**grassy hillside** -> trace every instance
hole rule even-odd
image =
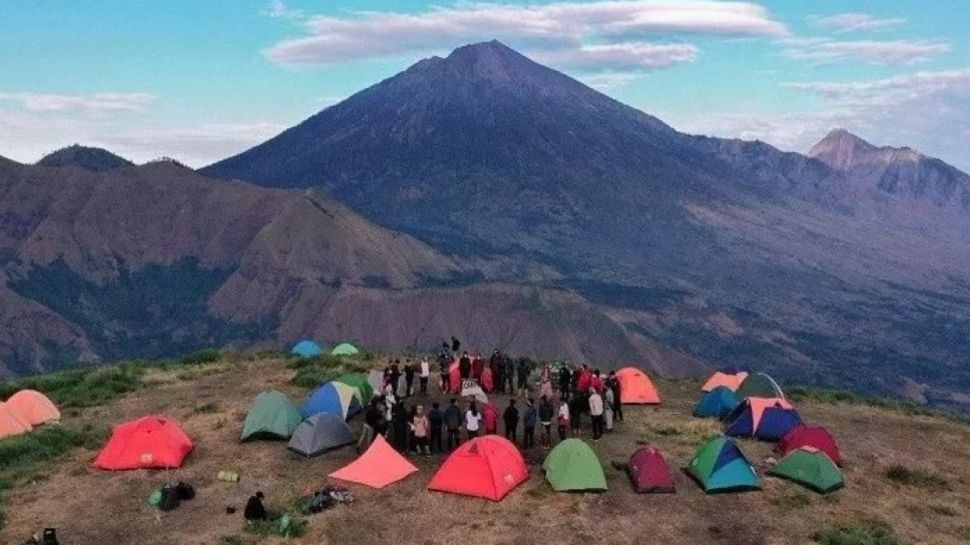
[[[305,518],[304,534],[290,543],[493,543],[630,544],[647,542],[674,543],[875,545],[966,543],[970,538],[970,475],[965,462],[970,430],[966,422],[830,392],[799,390],[794,398],[806,421],[823,423],[834,433],[847,459],[845,490],[823,497],[765,474],[772,456],[771,445],[747,440],[740,443],[762,478],[762,492],[707,496],[681,471],[702,441],[720,432],[717,423],[689,416],[699,390],[697,381],[657,381],[664,402],[659,408],[627,407],[626,421],[594,447],[604,465],[610,491],[603,494],[555,494],[541,475],[542,450],[525,452],[532,478],[500,504],[425,491],[426,484],[441,460],[437,457],[415,459],[421,472],[381,492],[353,486],[357,502]],[[282,442],[237,442],[250,401],[261,390],[275,387],[300,402],[316,382],[378,364],[378,359],[297,361],[273,357],[227,357],[208,352],[165,364],[132,363],[121,367],[37,377],[26,385],[49,392],[62,407],[65,421],[58,427],[42,428],[27,436],[0,441],[0,543],[21,543],[30,533],[46,526],[56,526],[64,544],[102,543],[248,545],[283,543],[285,539],[247,531],[240,515],[226,515],[227,505],[241,507],[255,490],[264,490],[273,509],[294,512],[299,496],[326,483],[326,474],[355,458],[352,447],[306,461],[289,453]],[[197,446],[180,471],[106,473],[89,467],[111,424],[152,413],[164,413],[178,420]],[[637,495],[610,462],[627,458],[640,440],[659,443],[676,471],[676,495]],[[173,512],[159,513],[146,504],[149,493],[165,480],[178,478],[194,484],[199,496]],[[240,472],[241,482],[227,485],[215,477],[224,468]],[[6,398],[15,386],[2,385],[0,398]]]

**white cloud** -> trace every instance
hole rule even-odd
[[[906,19],[902,18],[878,18],[868,14],[862,13],[840,13],[829,16],[821,17],[813,17],[811,20],[817,25],[838,32],[846,32],[879,29],[898,26],[902,25],[906,23]]]
[[[40,112],[75,112],[94,113],[142,110],[155,100],[156,96],[146,93],[103,93],[83,95],[75,94],[71,95],[24,92],[11,93],[7,92],[0,92],[0,101],[12,101],[17,103],[26,110]]]
[[[302,10],[289,8],[283,0],[272,0],[266,12],[269,17],[277,19],[299,20],[304,18],[305,14]]]
[[[787,48],[783,51],[789,58],[809,61],[815,64],[826,64],[841,61],[860,61],[872,64],[884,65],[911,64],[923,61],[947,52],[951,49],[949,44],[937,41],[911,41],[907,40],[883,41],[860,40],[856,41],[831,41],[823,39],[786,40]]]
[[[598,90],[602,92],[606,92],[629,84],[640,78],[635,74],[620,72],[615,73],[609,72],[605,73],[593,74],[581,77],[581,81],[588,86]]]
[[[534,57],[537,61],[565,69],[575,69],[592,72],[601,70],[605,67],[619,71],[632,71],[658,69],[681,63],[694,61],[699,51],[697,47],[689,44],[658,44],[639,42],[598,45],[585,45],[570,49],[561,49],[537,52]]]
[[[707,34],[742,36],[785,36],[789,33],[782,23],[773,19],[764,7],[748,2],[682,1],[653,1],[611,1],[574,3],[560,2],[530,6],[482,3],[458,4],[452,7],[434,7],[420,13],[358,12],[339,17],[319,16],[308,19],[303,27],[309,35],[281,41],[264,52],[270,60],[288,66],[324,65],[368,58],[378,58],[404,54],[442,52],[464,43],[497,39],[511,42],[531,53],[535,52],[570,60],[600,56],[604,65],[595,68],[608,71],[615,68],[606,64],[613,60],[629,65],[632,58],[639,58],[638,68],[653,68],[670,64],[651,60],[671,54],[646,51],[648,47],[680,48],[679,58],[692,59],[683,45],[647,44],[643,37],[656,33]]]
[[[107,134],[95,138],[94,141],[138,161],[143,161],[163,156],[172,157],[192,167],[200,167],[243,151],[276,135],[286,128],[283,124],[268,122],[256,122],[254,123],[203,123],[196,126],[155,129],[136,129]]]

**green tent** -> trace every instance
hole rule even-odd
[[[374,389],[367,377],[359,373],[346,373],[335,380],[335,382],[339,382],[357,389],[361,402],[365,405],[370,402],[374,394]]]
[[[334,347],[330,355],[341,356],[351,356],[359,354],[359,350],[353,344],[349,343],[342,343]]]
[[[607,485],[601,464],[593,450],[582,440],[573,438],[561,442],[549,452],[543,464],[543,469],[550,484],[555,491],[607,491]]]
[[[755,373],[749,375],[742,383],[736,393],[737,397],[742,400],[749,397],[778,398],[784,399],[784,395],[781,389],[778,385],[769,375],[762,373]]]
[[[827,455],[820,451],[811,447],[803,447],[792,451],[783,458],[769,473],[775,476],[793,481],[817,492],[824,494],[840,489],[844,485],[843,476],[838,468]]]
[[[295,407],[287,396],[280,392],[274,390],[260,393],[255,399],[245,421],[241,437],[242,441],[259,438],[274,438],[285,439],[291,437],[301,422],[302,416],[299,410]]]
[[[753,468],[732,439],[723,436],[714,439],[703,445],[686,468],[688,474],[695,478],[707,493],[755,490],[759,488],[759,482]]]

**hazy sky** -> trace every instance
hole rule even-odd
[[[970,171],[970,13],[966,0],[849,2],[836,0],[735,2],[693,1],[458,2],[417,0],[61,0],[3,0],[0,13],[0,155],[30,163],[51,150],[74,143],[103,146],[139,162],[168,155],[198,167],[244,149],[429,55],[444,55],[461,44],[496,39],[688,132],[764,140],[783,149],[804,151],[831,127],[842,126],[879,145],[909,145]]]

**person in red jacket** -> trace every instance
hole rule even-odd
[[[601,378],[599,369],[594,369],[591,376],[590,383],[590,387],[594,389],[597,393],[601,394],[603,393],[604,383]]]
[[[498,416],[493,403],[490,402],[485,405],[483,412],[483,419],[484,433],[487,435],[492,435],[497,433],[497,420]]]
[[[576,392],[586,396],[591,385],[592,376],[587,365],[583,364],[580,370],[576,385]]]
[[[485,365],[484,366],[485,361],[480,358],[474,358],[472,361],[472,378],[476,380],[476,381],[480,381]]]
[[[489,366],[485,366],[482,371],[480,382],[480,385],[484,392],[488,393],[492,391],[494,387],[493,375]]]

